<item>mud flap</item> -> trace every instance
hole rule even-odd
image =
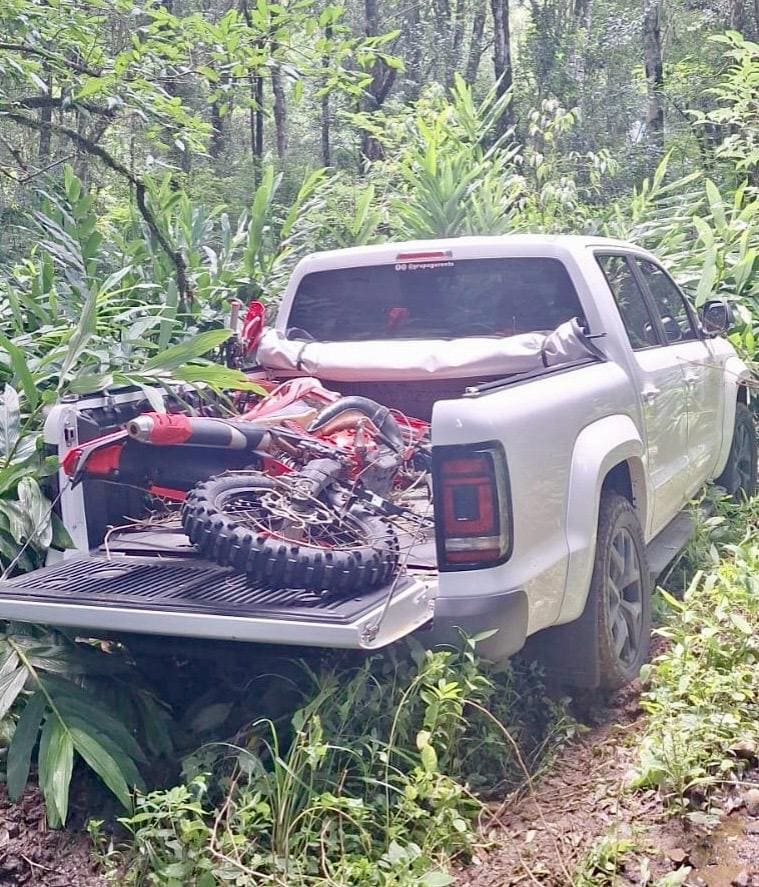
[[[538,660],[545,669],[547,681],[553,685],[586,689],[597,689],[600,684],[600,665],[596,638],[599,620],[597,595],[589,595],[584,611],[578,619],[570,623],[545,629],[530,637],[525,645],[524,656]]]

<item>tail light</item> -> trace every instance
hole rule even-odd
[[[441,570],[475,569],[498,565],[509,558],[512,546],[512,524],[510,495],[505,454],[499,442],[472,446],[446,446],[433,448],[434,489],[437,530],[438,563]]]

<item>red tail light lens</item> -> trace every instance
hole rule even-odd
[[[509,493],[505,458],[502,447],[498,443],[474,447],[435,447],[435,504],[438,527],[438,561],[441,569],[457,569],[493,566],[506,560],[511,550],[511,525]]]

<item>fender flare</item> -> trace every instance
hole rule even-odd
[[[576,438],[570,468],[565,526],[569,553],[564,594],[557,624],[569,622],[579,617],[584,609],[592,576],[601,492],[606,475],[618,464],[627,463],[630,474],[634,504],[645,534],[649,513],[649,494],[645,464],[646,447],[639,430],[631,417],[625,414],[615,414],[596,421],[585,427]]]
[[[736,408],[740,388],[745,386],[745,382],[750,378],[750,371],[745,364],[736,354],[727,359],[724,369],[724,406],[722,443],[711,477],[718,477],[725,469],[732,445]],[[750,395],[749,389],[746,388],[747,399]]]

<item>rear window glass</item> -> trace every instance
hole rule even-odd
[[[320,341],[355,341],[393,339],[461,338],[478,336],[501,337],[535,331],[551,331],[567,320],[582,315],[579,300],[565,267],[559,260],[544,258],[496,258],[471,260],[370,266],[315,272],[304,277],[297,289],[288,319],[287,338]]]

